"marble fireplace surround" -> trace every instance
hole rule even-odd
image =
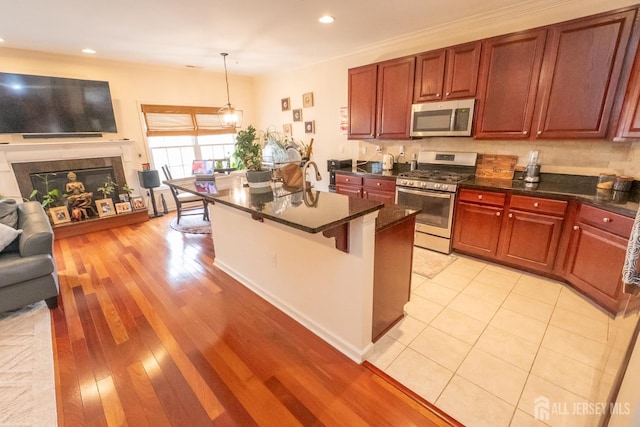
[[[126,183],[137,189],[141,188],[138,183],[134,158],[135,142],[127,140],[105,141],[101,140],[95,141],[55,141],[6,144],[0,144],[0,194],[7,198],[14,198],[19,200],[23,197],[27,197],[33,188],[29,173],[53,172],[106,167],[113,167],[116,182],[120,185]],[[133,194],[140,194],[137,190]]]

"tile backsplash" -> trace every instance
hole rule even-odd
[[[640,142],[622,142],[577,140],[523,141],[477,140],[470,138],[459,138],[442,137],[403,141],[385,141],[381,140],[359,141],[358,158],[362,160],[377,160],[376,145],[382,146],[382,152],[394,154],[397,162],[404,163],[410,161],[414,153],[431,150],[440,151],[468,151],[486,154],[505,154],[518,156],[518,165],[526,165],[530,150],[540,151],[541,172],[594,176],[602,173],[612,173],[631,176],[638,180],[640,179]],[[404,156],[398,157],[400,146],[404,146]]]

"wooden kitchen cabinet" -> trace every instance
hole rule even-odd
[[[627,244],[634,219],[582,204],[577,220],[572,229],[566,258],[565,275],[568,282],[612,312],[618,312],[626,299],[622,291],[621,273],[625,258]]]
[[[410,135],[411,108],[413,95],[412,87],[415,73],[415,56],[386,61],[378,65],[377,98],[376,121],[376,137],[384,139],[408,139]]]
[[[363,177],[345,174],[336,173],[336,192],[339,194],[379,201],[388,204],[395,204],[395,180],[382,178],[370,177]]]
[[[376,107],[377,75],[378,67],[376,63],[347,70],[348,72],[348,139],[363,139],[374,138],[376,134]]]
[[[485,258],[505,262],[517,267],[540,272],[552,272],[555,264],[555,259],[563,229],[564,217],[568,205],[566,201],[517,195],[471,189],[461,189],[456,209],[453,246],[457,250],[481,256]]]
[[[395,181],[393,180],[366,177],[363,178],[362,197],[366,199],[378,201],[388,204],[395,204]]]
[[[615,139],[632,138],[640,138],[640,49],[637,49],[626,92],[624,98],[623,105],[615,136]]]
[[[535,120],[535,137],[560,139],[565,138],[605,138],[607,132],[614,99],[636,11],[633,9],[620,12],[604,14],[593,17],[571,21],[550,27],[536,103]]]
[[[475,133],[475,138],[494,138],[529,139],[532,123],[539,78],[541,69],[547,30],[542,29],[489,39],[483,42],[479,89],[479,94],[476,106],[477,111]]]
[[[481,46],[479,41],[419,54],[416,59],[416,69],[413,102],[418,103],[441,100],[465,98],[471,98],[476,95]]]
[[[506,198],[504,193],[465,189],[461,189],[459,194],[455,217],[453,243],[454,249],[491,258],[496,257]]]
[[[415,57],[411,56],[355,68],[348,70],[349,123],[348,130],[348,139],[370,139],[374,138],[395,139],[408,139],[410,130],[410,114],[413,95],[413,84],[415,72]]]
[[[336,193],[354,197],[362,198],[362,184],[363,182],[362,177],[337,173],[335,174],[336,181]]]
[[[498,247],[498,258],[505,261],[525,268],[549,272],[553,271],[559,242],[561,237],[565,213],[569,203],[565,201],[516,195],[512,195],[510,199],[507,213]]]

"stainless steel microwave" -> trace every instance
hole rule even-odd
[[[410,136],[415,137],[440,136],[471,136],[475,99],[463,99],[461,100],[423,103],[412,105]]]

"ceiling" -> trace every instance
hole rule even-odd
[[[1,45],[5,47],[74,55],[80,55],[83,48],[95,49],[97,58],[171,66],[189,66],[219,71],[223,68],[220,52],[228,52],[229,73],[253,75],[268,73],[282,67],[295,67],[305,64],[311,64],[357,51],[389,39],[474,16],[514,8],[532,2],[527,0],[459,0],[453,1],[419,0],[235,0],[229,3],[218,0],[68,0],[62,1],[40,0],[4,1],[0,25],[0,38],[6,40]],[[323,13],[336,17],[333,24],[319,24],[318,19]]]

